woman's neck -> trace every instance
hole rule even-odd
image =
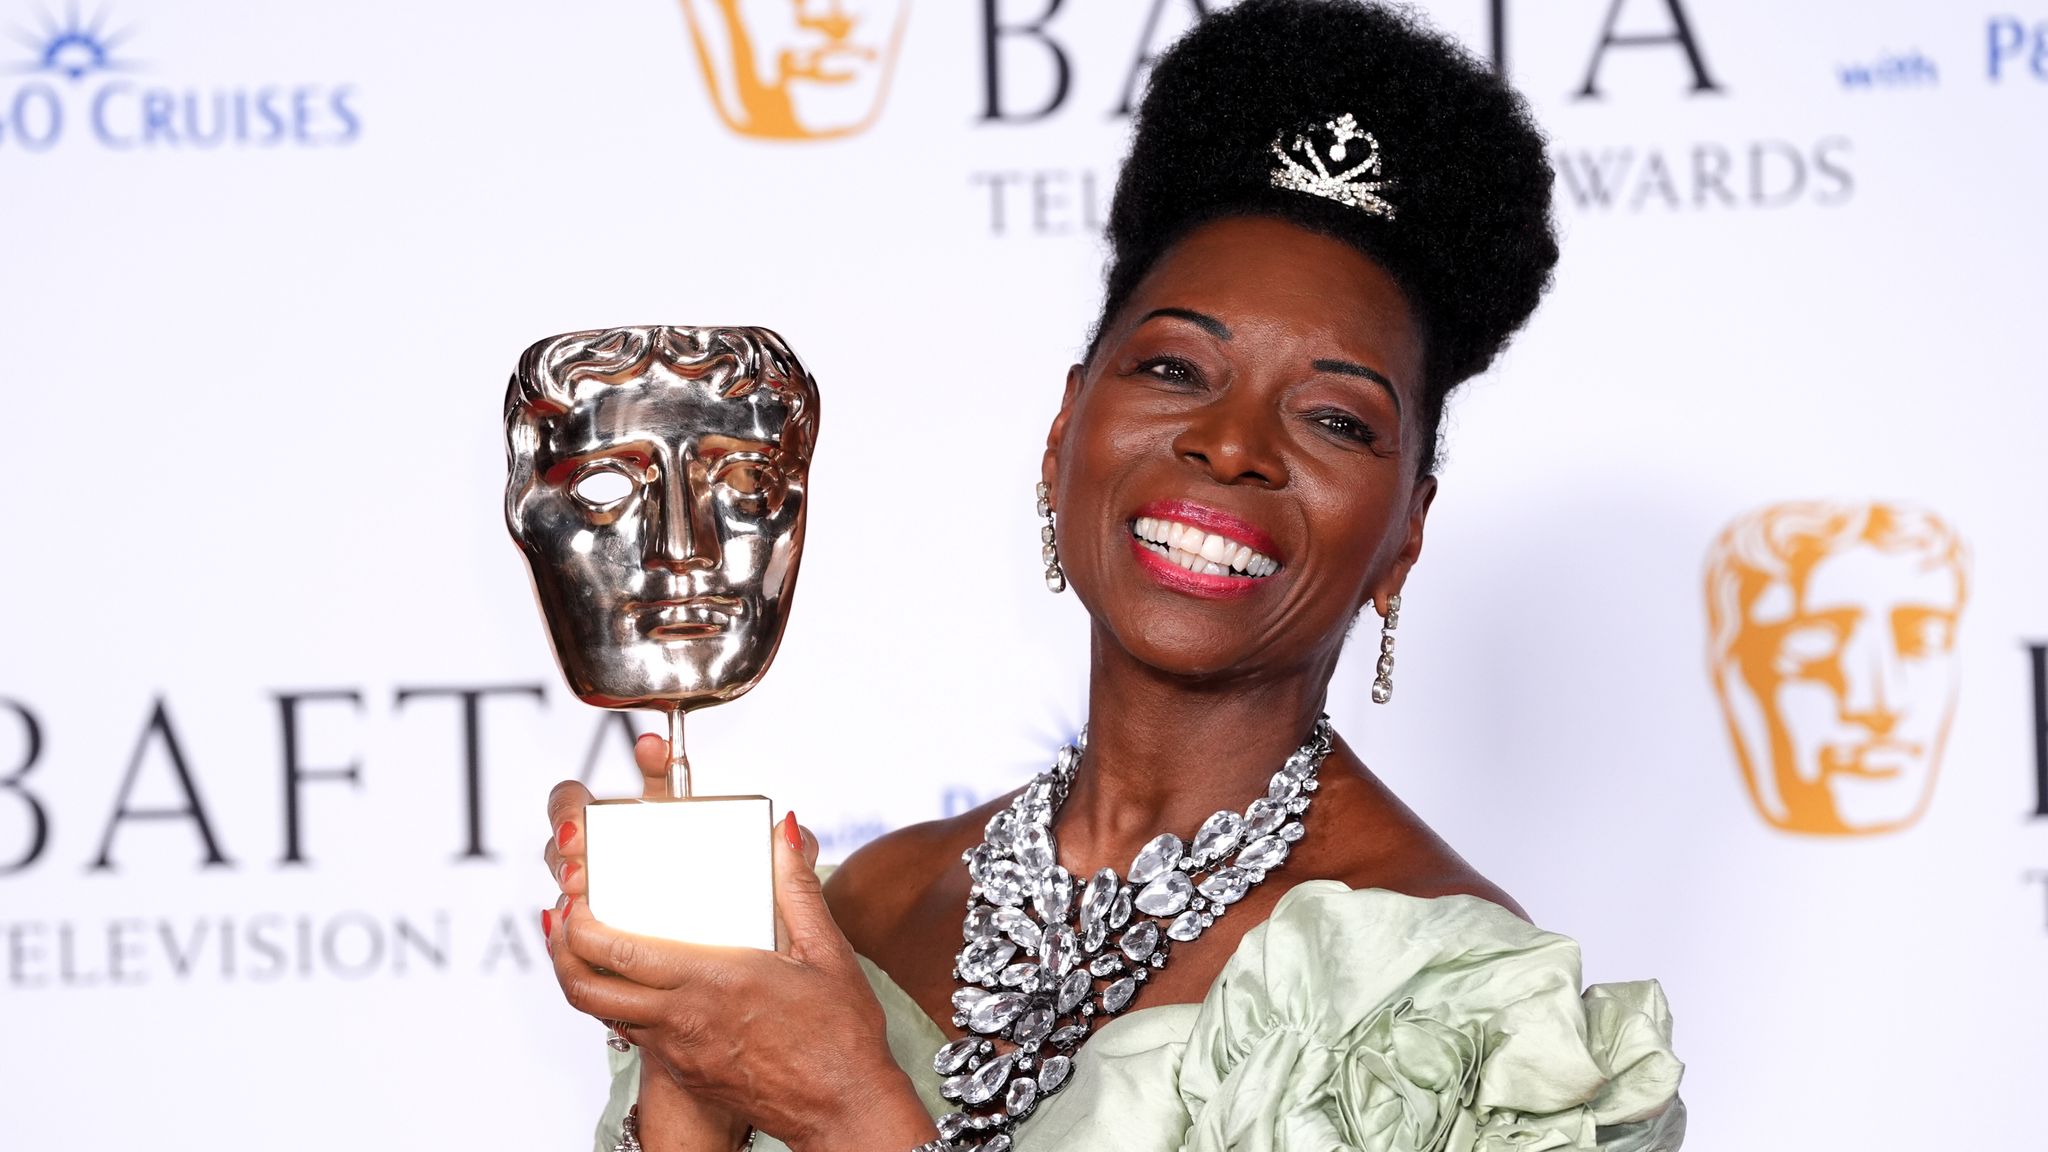
[[[1074,787],[1057,819],[1062,861],[1071,871],[1111,866],[1121,871],[1141,844],[1164,831],[1190,837],[1203,820],[1220,809],[1240,810],[1265,791],[1271,775],[1306,738],[1322,709],[1335,658],[1286,674],[1208,684],[1169,676],[1136,662],[1113,641],[1098,635],[1092,645],[1089,702],[1089,744]]]

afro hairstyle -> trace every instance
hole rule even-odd
[[[1386,270],[1402,290],[1421,328],[1426,353],[1421,420],[1426,444],[1436,445],[1445,399],[1454,387],[1485,368],[1536,307],[1559,256],[1551,210],[1553,175],[1542,137],[1520,96],[1480,60],[1403,9],[1351,0],[1244,0],[1204,19],[1162,55],[1152,71],[1112,201],[1108,231],[1111,252],[1102,311],[1088,350],[1088,360],[1144,276],[1177,241],[1207,222],[1233,216],[1277,217],[1350,244]],[[1271,184],[1276,139],[1346,112],[1378,140],[1393,219]],[[1438,465],[1434,450],[1418,466],[1427,473]]]

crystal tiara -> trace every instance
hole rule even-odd
[[[1378,145],[1372,133],[1360,131],[1352,114],[1345,113],[1323,122],[1333,142],[1321,152],[1311,138],[1314,126],[1293,133],[1291,141],[1283,148],[1288,133],[1277,134],[1270,149],[1280,164],[1269,174],[1272,186],[1312,194],[1392,220],[1396,209],[1378,194],[1393,185],[1392,181],[1374,178],[1381,176],[1381,159]],[[1362,160],[1348,167],[1341,167],[1353,150],[1352,141],[1362,141],[1367,152]],[[1290,152],[1305,157],[1306,165]]]

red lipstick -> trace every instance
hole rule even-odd
[[[1141,568],[1160,583],[1174,590],[1199,597],[1213,599],[1229,599],[1247,595],[1255,591],[1260,581],[1252,577],[1198,573],[1185,569],[1146,547],[1139,539],[1134,536],[1130,538],[1130,547]]]
[[[1141,518],[1161,518],[1175,520],[1211,533],[1232,539],[1284,565],[1285,557],[1281,555],[1276,541],[1266,532],[1245,519],[1224,511],[1185,500],[1155,500],[1132,512],[1131,521]]]
[[[1155,500],[1136,510],[1131,520],[1153,519],[1173,521],[1236,542],[1278,563],[1278,546],[1269,534],[1243,518],[1211,507],[1183,500]],[[1204,599],[1231,599],[1251,594],[1263,578],[1231,573],[1214,574],[1187,570],[1139,539],[1133,531],[1129,544],[1141,569],[1167,588]]]

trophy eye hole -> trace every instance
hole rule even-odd
[[[775,466],[765,459],[749,457],[733,458],[721,465],[716,474],[717,482],[740,496],[757,497],[773,494],[781,486],[781,474]]]
[[[596,467],[586,471],[572,482],[571,490],[582,501],[596,507],[603,507],[616,503],[632,493],[635,486],[633,480],[622,471],[614,467]]]

